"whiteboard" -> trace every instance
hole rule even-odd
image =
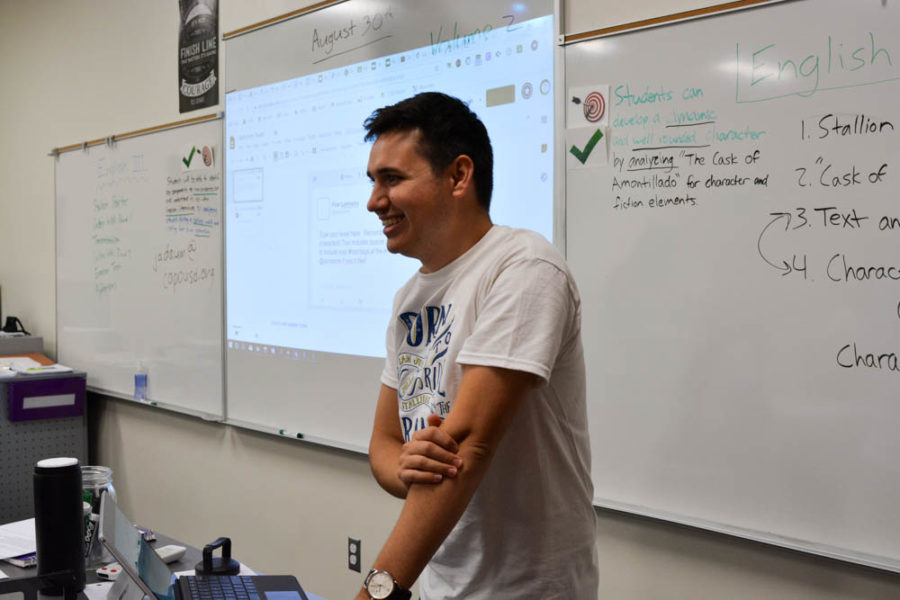
[[[567,257],[582,292],[596,503],[900,571],[900,435],[896,434],[900,416],[900,207],[896,195],[900,164],[900,11],[894,3],[856,2],[821,0],[791,2],[570,45],[565,49],[567,89],[593,88],[606,94],[605,142],[606,160],[569,165],[567,172]],[[574,114],[567,122],[567,146],[584,151],[586,124]]]
[[[553,5],[549,0],[476,2],[351,0],[244,34],[226,34],[226,136],[228,140],[226,263],[228,267],[226,346],[227,423],[365,453],[368,444],[384,360],[384,338],[393,294],[419,265],[410,259],[371,253],[359,269],[362,293],[304,258],[307,246],[318,244],[320,232],[349,233],[352,228],[338,215],[353,211],[373,223],[372,247],[385,248],[381,228],[364,208],[372,187],[364,172],[370,146],[363,141],[362,121],[375,109],[425,90],[445,91],[468,98],[447,84],[471,73],[466,82],[484,81],[477,73],[499,73],[493,85],[521,89],[504,107],[550,104],[543,121],[526,123],[503,117],[512,151],[495,151],[495,183],[491,212],[496,220],[506,206],[523,220],[539,212],[522,210],[523,198],[541,197],[533,190],[542,184],[540,171],[531,171],[532,182],[523,174],[520,132],[543,129],[549,156],[553,149],[552,81]],[[331,105],[345,111],[339,126],[320,133],[308,120],[301,124],[293,116]],[[314,157],[298,160],[299,151],[318,152],[312,143],[305,150],[296,139],[317,139],[327,139],[322,151],[340,149],[334,165],[322,171]],[[284,332],[289,326],[301,331],[325,329],[330,342],[346,342],[346,347],[303,346]],[[261,224],[274,215],[290,232],[247,245],[246,231],[267,231]],[[301,193],[279,207],[279,181],[290,180],[289,188],[327,190],[308,206]],[[323,310],[298,319],[294,307],[314,303],[340,305],[341,316]],[[523,65],[546,64],[546,77],[525,82],[519,75]],[[487,84],[472,94],[473,111],[486,107]],[[249,316],[280,325],[281,329],[248,326]],[[391,74],[370,88],[361,86],[367,74],[381,75]],[[315,296],[304,287],[307,271],[318,277]],[[328,99],[312,95],[319,84],[336,91]],[[245,121],[260,129],[259,138],[240,133]],[[285,166],[278,177],[262,161],[277,161]],[[332,195],[342,204],[332,217],[330,205],[321,201]],[[249,246],[273,258],[247,260]],[[535,20],[542,20],[540,40],[530,34]],[[292,283],[276,289],[271,282],[278,278]],[[496,142],[496,130],[485,116],[486,125]],[[552,224],[552,209],[539,224]],[[513,176],[500,178],[504,165]],[[515,225],[501,215],[499,223]],[[551,165],[547,186],[553,184]],[[553,201],[552,187],[545,197]],[[319,111],[316,120],[327,122]]]
[[[125,398],[135,398],[135,373],[147,374],[145,401],[208,418],[221,418],[224,413],[222,339],[222,322],[221,123],[219,119],[59,154],[55,165],[56,201],[57,330],[58,362],[85,371],[90,389]]]

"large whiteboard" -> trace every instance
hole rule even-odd
[[[516,2],[505,0],[447,2],[443,0],[351,0],[239,35],[226,34],[226,135],[229,139],[229,165],[239,165],[243,141],[238,133],[234,150],[230,127],[246,118],[284,132],[296,126],[273,120],[305,108],[272,99],[272,91],[247,96],[257,104],[256,113],[245,118],[234,100],[242,91],[319,72],[318,80],[345,82],[349,65],[366,61],[350,70],[380,73],[391,60],[377,57],[412,50],[473,75],[470,80],[479,80],[475,69],[503,71],[498,65],[510,64],[497,85],[512,88],[526,84],[535,93],[531,104],[552,96],[552,35],[511,45],[508,40],[531,31],[527,21],[553,14],[553,4],[547,0]],[[383,359],[373,355],[353,356],[342,350],[321,351],[275,348],[271,339],[254,343],[226,330],[227,423],[364,452],[368,446]],[[358,83],[329,84],[335,96],[306,101],[311,110],[317,110],[317,103],[350,106],[343,127],[354,136],[351,146],[340,132],[327,131],[329,143],[339,138],[342,155],[336,158],[335,171],[325,175],[347,186],[336,192],[338,183],[329,183],[349,209],[365,215],[365,202],[372,189],[364,171],[368,150],[360,124],[374,109],[415,93],[415,85],[400,76],[386,80],[368,98],[356,98]],[[495,184],[491,210],[496,219],[506,199],[521,198],[540,184],[540,173],[532,171],[533,184],[522,171],[520,146],[509,144],[515,151],[495,152]],[[377,329],[377,347],[382,350],[392,294],[417,268],[392,255],[383,261],[370,259],[362,276],[376,281],[394,277],[397,283],[390,294],[382,295],[384,314],[364,310],[344,313],[347,322],[358,322],[360,315]],[[427,69],[413,66],[412,52],[406,69],[401,66],[408,57],[394,57],[393,68],[409,73],[428,72],[427,89],[450,91],[445,80],[453,79],[430,63]],[[546,80],[520,81],[512,61],[514,56],[548,65]],[[227,260],[240,267],[239,234],[242,223],[235,217],[226,233]],[[337,298],[323,301],[353,304],[359,292],[325,276],[322,280]],[[253,198],[265,198],[276,199],[275,178],[254,175]],[[228,285],[276,298],[278,302],[293,302],[291,293],[261,293],[262,287],[242,286],[232,269]],[[294,326],[307,326],[288,311],[269,315],[271,303],[256,301],[258,314],[274,320],[292,316]],[[541,123],[528,123],[530,130],[546,129],[546,147],[552,147],[552,113]],[[299,232],[291,235],[299,240],[317,230],[303,226],[301,218],[282,218]],[[357,340],[357,330],[337,322],[329,335]],[[241,187],[234,175],[226,175],[226,206]],[[302,269],[285,269],[277,275],[261,268],[255,276],[297,278]],[[275,132],[259,142],[259,147],[287,149]],[[506,138],[519,141],[524,127],[510,119]],[[235,315],[244,295],[228,292],[227,307]],[[280,251],[280,260],[303,264],[296,251]],[[296,136],[315,138],[316,130],[308,125],[296,129]],[[518,93],[518,106],[524,106],[532,92]],[[480,88],[477,97],[483,108],[488,89]],[[300,167],[290,174],[307,186]],[[504,180],[497,176],[504,168],[516,176]],[[520,194],[503,193],[516,186],[527,188]],[[313,77],[293,85],[311,86],[317,79]],[[540,47],[543,59],[528,59]],[[236,200],[228,219],[241,210]],[[374,243],[383,248],[380,229]],[[362,157],[356,150],[365,145]]]
[[[57,318],[58,362],[87,372],[89,388],[128,399],[135,397],[135,373],[147,374],[147,402],[209,418],[221,418],[224,414],[222,332],[221,136],[223,127],[219,119],[189,126],[170,129],[60,154],[56,162]]]
[[[596,503],[900,571],[900,434],[900,205],[897,194],[900,172],[900,13],[894,2],[813,0],[790,2],[574,44],[566,48],[566,85],[571,89],[589,87],[606,92],[608,163],[567,170],[567,253],[583,296]],[[583,132],[570,132],[568,145],[583,150]]]

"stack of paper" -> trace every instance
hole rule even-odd
[[[71,368],[57,363],[53,364],[43,364],[27,356],[14,356],[10,357],[0,357],[0,378],[10,377],[18,373],[25,374],[41,374],[63,372],[72,372]]]
[[[0,559],[6,559],[14,557],[18,557],[36,552],[35,518],[9,523],[5,525],[0,525]]]

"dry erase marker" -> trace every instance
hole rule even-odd
[[[303,439],[304,437],[302,433],[296,432],[292,432],[286,429],[279,429],[278,431],[279,435],[296,438],[297,439]]]

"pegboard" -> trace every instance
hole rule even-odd
[[[33,472],[35,463],[44,458],[64,456],[78,458],[81,464],[87,464],[87,444],[86,413],[80,416],[27,421],[10,421],[7,388],[6,384],[0,384],[0,523],[6,523],[34,517],[33,498]]]

